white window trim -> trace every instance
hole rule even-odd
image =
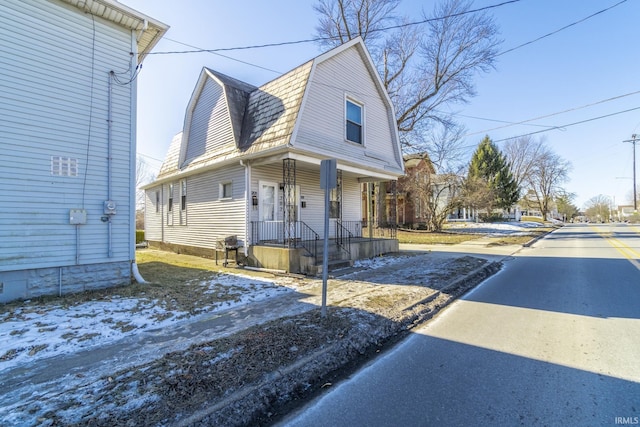
[[[343,128],[344,140],[348,143],[363,147],[365,146],[366,138],[365,104],[353,97],[346,94],[345,95],[343,106],[344,110],[344,117]],[[361,130],[362,134],[361,137],[362,141],[359,143],[348,139],[347,134],[347,101],[360,107],[361,109]]]
[[[231,200],[233,197],[233,181],[224,181],[219,184],[219,199],[222,200]],[[225,185],[230,185],[231,187],[231,195],[227,197],[224,196],[224,189]]]
[[[184,179],[180,181],[180,197],[179,201],[180,221],[180,225],[187,225],[187,196],[188,192],[187,188],[187,181],[188,180]],[[183,203],[183,197],[184,199],[184,206]]]

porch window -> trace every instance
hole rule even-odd
[[[349,99],[346,99],[346,140],[359,144],[363,144],[363,105]]]
[[[219,194],[219,198],[222,199],[228,199],[232,198],[232,182],[226,182],[220,184]]]

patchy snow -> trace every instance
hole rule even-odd
[[[189,313],[169,310],[156,300],[141,298],[123,298],[115,297],[108,300],[92,301],[67,307],[57,306],[29,306],[0,314],[0,372],[44,358],[73,353],[114,342],[149,329],[158,329],[189,320]],[[296,282],[289,278],[267,279],[238,274],[221,274],[199,285],[207,287],[206,293],[223,292],[228,300],[205,308],[203,312],[209,314],[269,298],[295,289]]]

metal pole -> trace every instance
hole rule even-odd
[[[326,317],[327,296],[327,292],[328,268],[328,250],[329,228],[329,216],[328,212],[329,208],[329,197],[330,189],[325,187],[325,201],[324,224],[324,233],[323,256],[323,273],[322,296],[321,317]]]
[[[628,142],[632,143],[633,147],[633,191],[634,209],[634,213],[637,213],[637,201],[636,178],[636,162],[635,147],[637,139],[637,134],[632,134],[632,139],[623,141],[624,142]]]
[[[636,178],[636,157],[635,153],[636,153],[635,149],[636,145],[636,135],[634,134],[632,135],[633,153],[633,185],[634,207],[634,213],[638,212],[637,211],[637,199]]]

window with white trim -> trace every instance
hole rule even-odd
[[[346,140],[363,145],[363,105],[347,98],[346,103]]]
[[[174,185],[172,182],[168,187],[168,198],[167,219],[167,225],[173,225],[173,207]]]
[[[232,198],[232,182],[225,182],[220,184],[219,191],[219,198],[222,199],[228,199]]]
[[[180,181],[180,225],[186,225],[186,220],[187,198],[187,183],[186,179]]]

